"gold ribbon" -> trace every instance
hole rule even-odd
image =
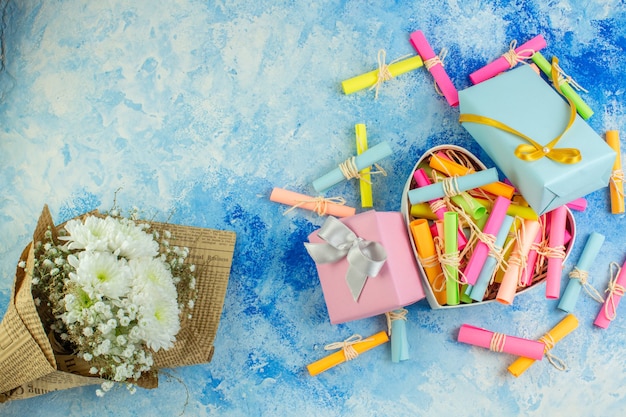
[[[576,113],[576,108],[572,100],[564,96],[567,100],[570,108],[570,115],[568,123],[563,132],[553,139],[547,144],[543,146],[526,135],[497,120],[488,117],[472,114],[461,114],[458,120],[462,123],[467,122],[481,124],[494,127],[524,139],[528,143],[519,145],[514,152],[515,156],[525,161],[535,161],[545,156],[553,161],[566,164],[572,164],[580,162],[582,158],[580,151],[575,148],[555,148],[560,139],[567,133],[575,121]],[[558,85],[558,72],[556,68],[558,61],[557,57],[553,57],[552,62],[552,78],[555,85]],[[561,91],[557,90],[561,95]]]

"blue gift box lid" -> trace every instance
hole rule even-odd
[[[491,126],[468,122],[463,123],[464,127],[521,193],[529,204],[539,215],[608,185],[616,154],[604,140],[577,114],[573,124],[554,148],[577,148],[583,157],[580,162],[573,164],[558,163],[545,157],[530,162],[520,159],[513,153],[518,146],[527,142],[518,136]],[[547,144],[564,131],[570,117],[570,108],[566,100],[526,64],[459,92],[461,114],[473,114],[494,119],[524,134],[540,144]]]

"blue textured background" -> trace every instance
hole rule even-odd
[[[234,263],[212,363],[177,369],[161,379],[159,389],[129,395],[124,388],[97,399],[91,386],[0,405],[0,415],[93,416],[214,416],[301,416],[552,415],[621,415],[626,405],[626,307],[607,331],[591,325],[600,305],[583,295],[575,308],[581,327],[556,346],[554,353],[566,360],[569,370],[560,373],[546,363],[537,363],[517,380],[505,371],[514,358],[455,342],[458,329],[463,322],[529,338],[537,338],[563,318],[554,301],[545,300],[542,288],[518,297],[511,308],[495,304],[445,311],[432,311],[424,300],[409,307],[408,330],[411,360],[391,364],[388,344],[314,378],[307,375],[305,365],[325,355],[323,345],[355,334],[370,335],[385,328],[383,317],[330,326],[315,269],[301,242],[324,221],[313,213],[299,210],[283,215],[286,207],[267,200],[273,186],[313,194],[311,181],[354,153],[354,124],[366,123],[370,145],[387,139],[395,153],[382,162],[389,176],[375,178],[374,193],[376,210],[399,210],[403,185],[418,157],[433,144],[454,143],[485,157],[457,122],[458,112],[434,92],[432,77],[422,68],[385,83],[376,102],[371,90],[343,96],[340,81],[376,68],[376,51],[385,48],[389,60],[415,52],[407,40],[411,31],[422,29],[435,50],[450,49],[445,67],[459,90],[469,86],[468,74],[503,53],[514,38],[521,44],[540,32],[549,44],[543,56],[559,56],[563,68],[590,92],[583,97],[596,112],[588,123],[599,133],[620,128],[625,139],[626,7],[621,0],[439,1],[390,2],[382,1],[162,1],[2,0],[1,41],[4,54],[0,74],[0,314],[7,308],[17,257],[30,238],[43,204],[48,203],[57,223],[93,208],[109,209],[116,189],[121,206],[138,206],[150,216],[177,223],[236,231],[238,236]],[[597,289],[605,289],[610,261],[624,262],[626,251],[624,215],[611,216],[606,189],[588,195],[589,210],[575,214],[579,235],[566,269],[571,270],[591,230],[606,234],[606,242],[590,273]],[[332,189],[332,195],[343,195],[353,207],[359,204],[358,184],[350,181]]]

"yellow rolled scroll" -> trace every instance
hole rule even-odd
[[[578,319],[572,314],[568,314],[564,319],[542,337],[543,338],[538,339],[547,345],[543,352],[547,354],[551,350],[553,346],[578,327]],[[535,361],[534,359],[523,357],[519,357],[506,369],[517,378],[528,369]]]

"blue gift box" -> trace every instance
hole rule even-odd
[[[519,136],[489,125],[463,121],[463,115],[471,114],[490,118],[502,123],[544,146],[564,132],[570,118],[570,106],[554,89],[528,66],[524,65],[459,92],[462,124],[498,167],[519,190],[528,203],[539,215],[608,185],[616,154],[594,130],[577,114],[571,126],[554,147],[554,149],[573,148],[580,150],[581,160],[576,163],[563,163],[552,160],[545,156],[533,161],[521,160],[515,153],[517,146],[528,143]]]

